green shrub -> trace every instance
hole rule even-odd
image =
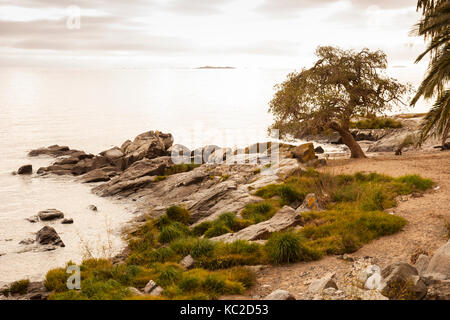
[[[283,202],[283,204],[289,204],[294,202],[300,200],[302,201],[306,195],[302,195],[298,192],[291,186],[287,185],[282,185],[279,190],[280,196]]]
[[[272,234],[265,246],[266,251],[269,259],[272,263],[278,264],[289,263],[300,261],[307,261],[314,260],[318,255],[305,247],[299,235],[292,232],[287,232],[285,233],[276,233]]]
[[[432,187],[433,183],[433,181],[429,179],[425,179],[417,175],[404,175],[406,176],[399,177],[397,180],[400,182],[404,183],[408,186],[413,190],[417,190],[424,191]]]
[[[213,241],[206,239],[199,239],[195,244],[192,249],[191,252],[191,256],[194,258],[198,258],[211,256],[214,252],[215,244]]]
[[[160,262],[162,263],[174,260],[176,256],[176,254],[174,250],[170,247],[163,247],[156,249],[152,250],[149,254],[150,261],[153,262]]]
[[[67,290],[67,281],[70,276],[67,272],[66,274],[66,269],[62,268],[57,268],[55,269],[49,270],[46,275],[46,277],[44,283],[45,288],[49,291],[61,292]]]
[[[228,227],[223,224],[213,224],[213,226],[206,231],[205,234],[204,234],[206,238],[211,238],[219,236],[227,233],[231,233],[232,232]]]
[[[188,230],[190,229],[180,223],[175,222],[162,228],[158,238],[159,243],[169,243],[175,240],[188,235],[190,231]]]
[[[172,206],[168,208],[167,207],[166,213],[169,219],[178,222],[185,224],[188,224],[190,221],[190,214],[188,210],[182,207],[178,206]]]
[[[88,299],[95,300],[121,300],[131,295],[128,289],[116,281],[111,279],[104,281],[97,281],[94,279],[88,279],[82,282],[81,290],[81,294],[85,295]]]
[[[203,235],[208,229],[212,227],[212,222],[210,221],[204,221],[194,227],[192,231],[194,235],[199,236]]]
[[[245,219],[249,220],[252,224],[261,222],[269,219],[275,214],[279,207],[275,206],[269,201],[264,201],[264,202],[249,204],[244,208],[241,214]]]
[[[165,176],[181,173],[188,172],[200,166],[200,164],[196,164],[192,163],[193,164],[176,164],[166,169],[165,170],[164,175],[167,175]]]
[[[374,129],[395,128],[401,128],[403,127],[402,123],[391,118],[381,118],[378,117],[374,118],[357,121],[356,123],[351,121],[350,126],[351,128],[366,129]]]
[[[191,275],[187,274],[189,275],[184,276],[179,283],[178,286],[183,292],[189,292],[197,290],[201,285],[201,278],[197,276]]]
[[[189,255],[192,249],[196,243],[197,242],[197,238],[192,237],[188,237],[186,238],[181,238],[177,239],[170,243],[169,247],[177,254],[184,256]]]
[[[182,273],[180,267],[173,265],[167,265],[169,266],[165,266],[161,269],[156,281],[160,286],[165,287],[174,284],[181,279],[181,277]]]
[[[27,279],[23,279],[25,280],[21,280],[13,282],[9,287],[4,293],[6,293],[5,295],[7,295],[7,293],[11,294],[19,294],[23,295],[26,294],[30,283],[31,282]]]

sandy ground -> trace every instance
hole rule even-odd
[[[357,259],[363,257],[373,257],[375,262],[382,268],[394,262],[410,262],[411,255],[418,249],[422,249],[431,254],[447,241],[444,220],[450,218],[450,152],[431,151],[433,152],[409,152],[399,157],[390,155],[369,155],[368,159],[360,160],[338,159],[330,161],[328,166],[321,170],[337,174],[343,173],[368,172],[382,173],[393,176],[399,176],[407,174],[417,174],[432,179],[435,183],[434,189],[419,197],[403,197],[399,202],[398,206],[392,210],[395,214],[405,218],[408,222],[404,230],[394,235],[381,238],[366,245],[351,256]],[[264,269],[257,273],[257,285],[246,294],[246,298],[257,299],[262,297],[277,289],[289,290],[297,298],[301,298],[312,279],[319,278],[330,272],[336,272],[339,286],[339,281],[350,268],[351,263],[343,260],[336,256],[328,256],[318,261],[306,263],[300,263]]]

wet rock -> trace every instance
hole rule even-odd
[[[65,246],[63,242],[54,228],[47,226],[46,226],[37,232],[36,237],[36,242],[41,245],[52,245],[56,246],[65,247]]]
[[[28,218],[26,218],[26,220],[32,223],[36,223],[40,220],[39,219],[38,215],[34,215]]]
[[[41,211],[38,214],[39,219],[42,221],[48,221],[60,219],[64,218],[64,213],[56,209],[49,209]]]
[[[195,262],[191,255],[189,255],[185,257],[180,261],[180,265],[187,269],[189,269],[193,267],[195,263]]]
[[[66,146],[52,145],[52,146],[31,150],[28,154],[28,156],[33,157],[43,155],[47,155],[55,157],[70,155],[76,152],[80,152],[77,150],[72,150],[68,147]]]
[[[301,212],[299,210],[298,212],[288,206],[285,206],[277,212],[272,218],[266,221],[256,224],[250,226],[237,232],[225,234],[217,237],[211,238],[211,240],[216,241],[223,241],[229,243],[238,240],[260,240],[267,239],[269,235],[275,232],[283,231],[289,228],[299,224],[302,222]]]
[[[264,300],[296,300],[294,296],[289,292],[285,290],[276,290],[274,291],[264,298]]]
[[[319,146],[315,148],[314,151],[316,154],[323,154],[325,152],[323,148],[320,146]]]
[[[89,210],[94,211],[98,211],[98,208],[94,205],[89,205],[88,208]]]
[[[314,160],[315,158],[314,146],[313,143],[307,143],[294,148],[292,151],[292,154],[294,158],[299,159],[300,162],[305,163],[306,163],[311,160]]]
[[[330,273],[323,277],[324,278],[314,280],[309,286],[307,290],[307,293],[311,294],[315,294],[320,293],[324,290],[328,288],[333,288],[337,290],[338,290],[338,288],[333,278],[335,277],[335,273]]]
[[[26,165],[22,166],[18,169],[17,174],[21,175],[25,175],[32,174],[32,165]]]
[[[65,218],[67,219],[63,219],[61,222],[61,224],[73,224],[74,222],[72,218]]]
[[[417,270],[412,266],[406,263],[397,263],[388,266],[382,271],[381,275],[383,279],[378,289],[382,294],[390,299],[409,299],[420,300],[427,294],[427,288],[425,284],[418,274]]]
[[[30,245],[35,243],[35,241],[36,240],[32,239],[28,238],[30,239],[25,239],[20,241],[19,244],[24,245]]]
[[[425,272],[424,271],[425,276],[430,277],[434,279],[441,280],[445,280],[450,279],[450,239],[448,242],[437,250],[431,259],[427,268]]]

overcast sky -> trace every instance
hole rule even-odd
[[[343,48],[361,48],[382,49],[388,53],[391,66],[410,66],[424,47],[422,38],[409,36],[410,31],[420,16],[416,11],[416,0],[179,0],[0,0],[0,66],[103,66],[126,67],[192,67],[204,65],[227,65],[241,67],[299,68],[312,62],[317,45],[337,45]],[[80,7],[80,29],[69,29],[66,25],[76,26],[76,10],[69,10],[70,5]]]

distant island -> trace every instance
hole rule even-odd
[[[226,67],[216,66],[201,66],[203,67],[198,67],[194,69],[236,69],[235,67],[225,66]]]

